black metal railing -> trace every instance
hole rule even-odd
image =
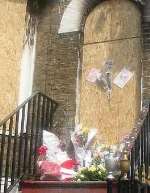
[[[126,155],[128,152],[128,158],[126,164],[130,162],[130,170],[128,174],[128,178],[125,179],[120,176],[119,180],[116,180],[117,187],[118,188],[114,190],[114,182],[110,180],[108,181],[107,182],[107,193],[150,193],[150,104],[148,104],[143,106],[143,109],[140,115],[139,119],[136,124],[135,127],[128,137],[124,143],[125,143],[123,154],[125,151]]]
[[[145,193],[143,192],[147,193],[148,189],[150,191],[150,150],[150,105],[148,105],[148,109],[147,114],[144,120],[140,130],[134,142],[130,155],[131,164],[130,175],[131,181],[135,183],[134,186],[138,186],[139,187],[137,188],[142,190],[139,192]]]
[[[145,105],[138,121],[135,127],[127,139],[125,143],[125,152],[128,152],[130,163],[130,170],[128,174],[128,178],[125,180],[120,180],[116,183],[118,183],[118,192],[121,193],[146,193],[150,192],[150,105]]]
[[[50,130],[52,126],[53,122],[53,115],[55,111],[57,106],[56,102],[40,92],[37,92],[31,96],[4,120],[0,124],[0,183],[0,191],[5,193],[10,191],[19,180],[24,176],[28,177],[29,175],[34,176],[36,173],[36,164],[37,156],[36,151],[37,147],[41,144],[42,136],[42,129]]]

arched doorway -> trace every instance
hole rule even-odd
[[[141,15],[139,10],[134,3],[130,1],[118,0],[113,0],[109,1],[105,1],[99,4],[89,15],[86,21],[84,31],[83,60],[82,68],[81,87],[80,110],[80,122],[83,126],[91,128],[92,127],[99,129],[99,138],[101,143],[113,144],[117,143],[132,130],[140,112],[141,100],[141,64],[142,52],[140,35],[141,37]],[[119,73],[124,68],[133,73],[132,77],[122,89],[112,83],[112,92],[110,101],[109,102],[104,91],[97,86],[90,83],[86,80],[87,75],[91,68],[101,69],[105,61],[109,60],[113,60],[112,77],[112,82]]]

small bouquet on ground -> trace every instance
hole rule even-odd
[[[104,166],[99,159],[100,158],[96,159],[95,157],[95,161],[94,159],[92,165],[88,167],[84,167],[79,170],[74,178],[75,181],[102,181],[106,180],[107,176],[107,172]]]
[[[53,162],[48,161],[46,156],[47,154],[47,150],[48,150],[47,146],[43,145],[42,146],[38,148],[37,152],[39,157],[38,158],[37,164],[38,166],[38,171],[41,176],[40,179],[43,180],[49,179],[49,178],[53,180],[59,179],[60,175],[61,175],[60,172],[60,166],[57,164]]]
[[[39,173],[40,173],[40,180],[71,180],[75,174],[74,169],[75,168],[77,163],[76,161],[69,158],[66,152],[61,150],[60,146],[60,142],[56,135],[53,134],[53,133],[45,131],[43,131],[43,144],[42,146],[38,148],[37,152],[39,157],[38,158],[37,164]]]

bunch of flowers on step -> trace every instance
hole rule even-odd
[[[42,146],[38,148],[37,152],[38,154],[38,158],[37,165],[40,176],[40,180],[71,180],[75,174],[75,169],[77,164],[76,160],[70,159],[65,150],[64,152],[61,148],[61,143],[57,136],[52,133],[47,131],[43,131],[43,144]]]
[[[84,167],[80,169],[79,170],[75,176],[74,179],[74,181],[105,181],[107,177],[107,172],[105,167],[104,166],[104,165],[99,158],[99,157],[95,158],[94,158],[91,165],[88,167]]]
[[[97,133],[97,129],[93,128],[92,129],[84,128],[82,128],[79,124],[71,135],[71,140],[74,147],[74,159],[70,158],[65,150],[61,148],[61,142],[56,135],[52,133],[47,131],[43,131],[43,145],[37,149],[38,159],[37,163],[38,169],[40,176],[40,180],[59,180],[64,181],[68,180],[75,181],[101,181],[106,179],[106,175],[107,173],[105,168],[105,164],[103,160],[103,156],[97,152],[97,148],[95,148],[95,138]]]

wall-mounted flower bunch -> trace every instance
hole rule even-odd
[[[106,91],[108,98],[109,99],[110,99],[110,95],[112,90],[112,62],[113,61],[109,60],[108,61],[107,60],[101,70],[94,68],[91,69],[88,74],[86,78],[87,80],[88,81],[95,84],[101,88]]]

